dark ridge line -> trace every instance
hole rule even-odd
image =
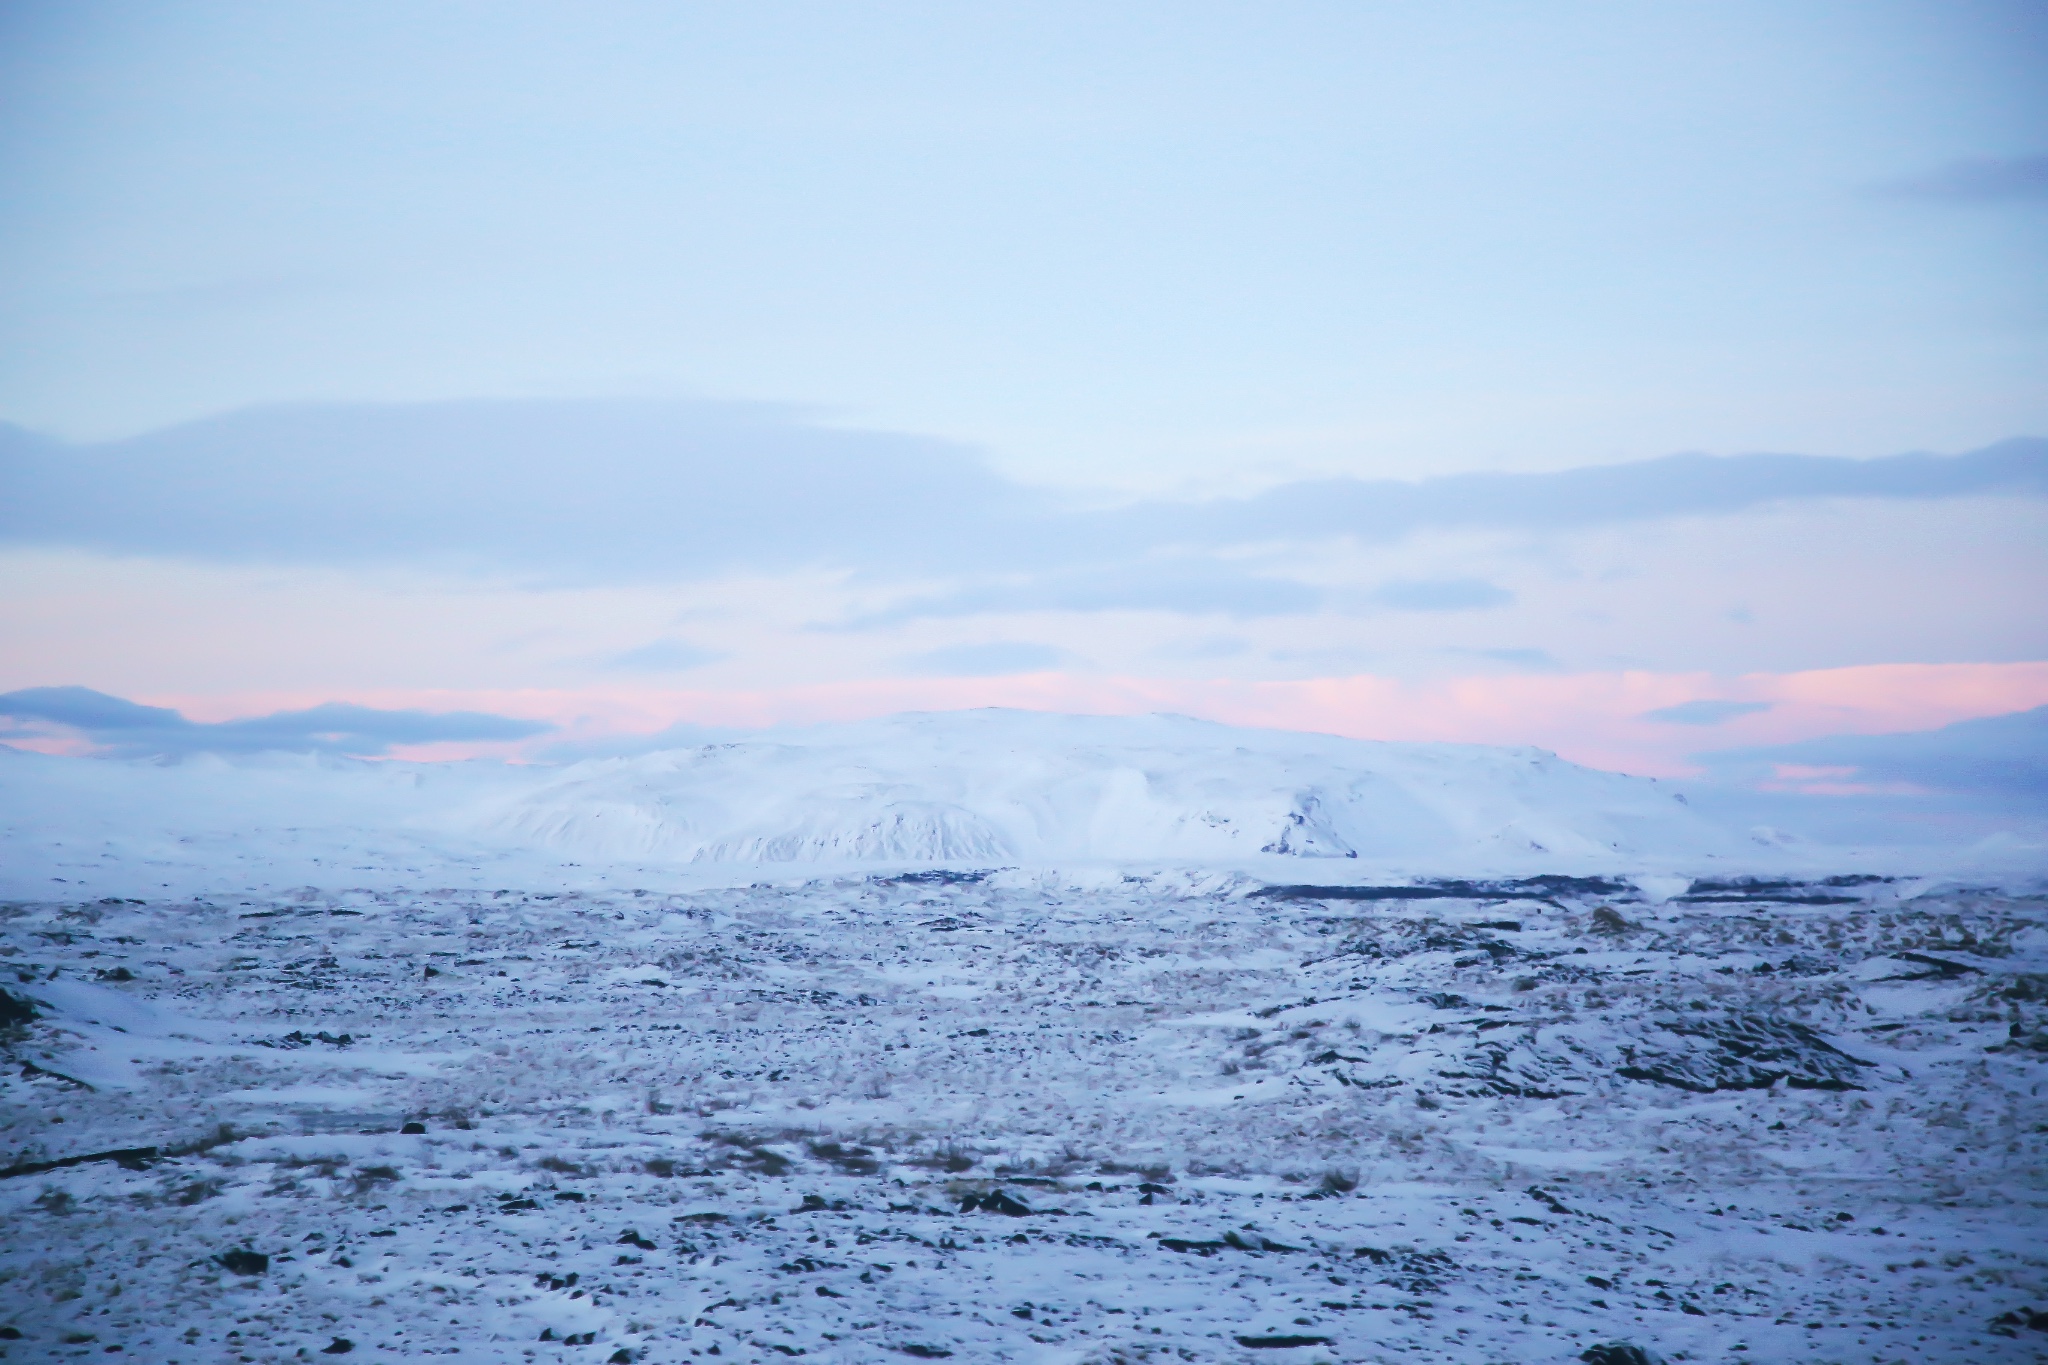
[[[1688,895],[1713,893],[1791,891],[1817,886],[1839,888],[1893,883],[1899,878],[1872,874],[1847,874],[1826,877],[1815,881],[1778,878],[1740,877],[1721,879],[1695,879],[1688,889]]]
[[[97,1087],[76,1077],[40,1066],[29,1060],[23,1060],[21,1064],[21,1075],[23,1079],[34,1079],[40,1077],[52,1079],[73,1087],[96,1093]]]
[[[142,1171],[164,1154],[158,1146],[116,1149],[60,1158],[49,1161],[22,1163],[0,1170],[0,1179],[38,1174],[100,1161],[112,1161],[130,1171]]]
[[[1899,979],[1919,979],[1932,975],[1945,980],[1969,974],[1983,974],[1983,969],[1970,964],[1957,962],[1911,951],[1902,950],[1889,955],[1897,958],[1918,963],[1933,968],[1934,972]]]
[[[1864,903],[1861,897],[1821,893],[1753,892],[1739,893],[1686,894],[1673,898],[1675,903],[1708,905],[1723,904],[1846,905]]]
[[[1547,875],[1499,881],[1433,880],[1404,886],[1375,886],[1294,884],[1267,886],[1251,894],[1277,900],[1413,900],[1446,899],[1487,900],[1550,899],[1560,895],[1623,895],[1636,890],[1630,883],[1612,878]]]
[[[927,871],[911,872],[888,876],[877,876],[869,878],[870,882],[880,885],[967,885],[978,884],[994,874],[996,869],[957,871],[946,869],[933,869]]]

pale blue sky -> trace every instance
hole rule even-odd
[[[2048,442],[2048,393],[2048,3],[1923,2],[1082,4],[130,3],[0,1],[0,692],[75,684],[216,720],[273,715],[243,737],[370,722],[320,705],[489,714],[568,737],[995,703],[1073,709],[1164,709],[1361,734],[1547,744],[1587,760],[1675,773],[1693,752],[1932,726],[2048,704]]]
[[[1023,479],[1157,491],[1239,489],[1310,472],[1416,476],[1460,470],[1560,468],[1696,450],[1865,455],[1968,448],[2048,428],[2044,237],[2048,6],[1968,3],[727,5],[352,3],[117,5],[67,0],[0,8],[0,418],[68,437],[108,437],[268,400],[630,395],[760,400],[815,406],[830,420],[963,441]]]

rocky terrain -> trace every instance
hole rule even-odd
[[[1622,876],[1287,886],[1229,873],[1085,876],[953,871],[790,880],[694,892],[393,891],[7,903],[0,915],[6,1070],[0,1080],[0,1349],[6,1359],[632,1361],[739,1360],[1624,1362],[1626,1345],[1671,1361],[2027,1361],[2048,1355],[2048,1031],[2048,900],[2020,889],[1850,876],[1640,886]]]

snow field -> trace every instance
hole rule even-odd
[[[11,1026],[0,1104],[8,1240],[0,1256],[6,1359],[280,1360],[680,1361],[1573,1361],[1591,1344],[1623,1341],[1688,1361],[2031,1361],[2048,1339],[2024,1315],[2048,1305],[2042,1226],[2048,909],[2040,899],[1870,877],[1683,884],[1648,897],[1622,877],[1331,889],[1214,875],[1108,879],[1089,889],[1025,875],[940,872],[669,893],[317,892],[193,901],[16,902],[1,912],[10,994],[37,1014]]]

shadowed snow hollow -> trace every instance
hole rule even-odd
[[[1691,812],[1677,794],[1651,781],[1587,769],[1540,750],[1377,742],[1231,727],[1178,717],[1086,717],[988,710],[903,716],[782,736],[580,764],[489,813],[488,833],[591,856],[722,862],[1030,863],[1071,860],[1226,864],[1273,857],[1501,865],[1595,862],[1606,868],[1645,853],[1665,858],[1725,854],[1745,842]]]

